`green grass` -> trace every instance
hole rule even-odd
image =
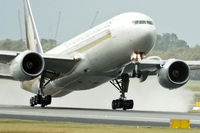
[[[195,94],[195,97],[200,97],[200,94]]]
[[[200,110],[192,110],[192,109],[188,112],[193,113],[200,113]]]
[[[199,133],[200,129],[195,128],[189,129],[173,129],[166,127],[150,127],[132,126],[122,126],[118,125],[102,124],[83,124],[79,123],[61,122],[47,122],[35,121],[25,120],[5,119],[0,119],[0,132],[3,133]]]
[[[191,80],[186,84],[186,88],[187,88],[193,91],[200,91],[200,81],[192,80]]]

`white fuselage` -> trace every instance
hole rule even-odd
[[[153,20],[149,17],[143,14],[131,12],[127,13],[121,14],[95,27],[64,43],[49,51],[44,54],[58,56],[64,56],[76,58],[78,57],[82,59],[73,69],[70,73],[63,74],[62,76],[55,80],[49,83],[44,90],[45,95],[51,95],[55,97],[63,96],[73,91],[90,89],[100,85],[114,78],[117,78],[122,72],[124,66],[131,61],[131,56],[135,53],[142,53],[147,54],[153,47],[155,43],[156,39],[156,29]],[[22,87],[26,90],[35,93],[37,93],[39,89],[39,83],[38,78],[37,80],[27,81],[22,83]]]

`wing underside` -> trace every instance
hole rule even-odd
[[[44,69],[45,71],[49,71],[57,73],[67,73],[71,71],[75,66],[78,62],[79,61],[72,59],[74,58],[62,57],[56,57],[52,55],[48,55],[42,54],[44,55],[41,55],[45,62],[45,67]],[[15,58],[23,52],[6,51],[0,51],[0,79],[13,79],[12,75],[10,73],[10,68],[9,70],[10,65]]]

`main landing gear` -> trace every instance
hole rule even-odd
[[[42,105],[40,106],[43,107],[44,107],[50,104],[51,104],[52,98],[50,95],[45,96],[43,90],[46,84],[45,85],[45,81],[44,76],[41,76],[40,83],[40,90],[39,90],[37,95],[33,97],[30,98],[30,106],[33,107],[38,104]]]
[[[134,105],[134,101],[132,100],[127,100],[125,94],[126,93],[128,92],[129,82],[129,75],[127,74],[122,74],[120,79],[115,79],[109,82],[112,84],[119,90],[121,94],[119,99],[117,99],[112,101],[112,109],[124,109],[122,110],[132,109]]]
[[[33,97],[30,98],[30,106],[33,107],[38,104],[40,104],[42,108],[43,107],[44,107],[50,104],[51,104],[52,99],[51,95],[47,95],[46,97],[43,90],[48,83],[53,80],[57,78],[55,77],[58,77],[58,75],[59,74],[48,71],[45,71],[41,76],[40,81],[40,90],[39,90],[37,95]],[[47,78],[48,77],[50,78]]]

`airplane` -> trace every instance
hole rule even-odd
[[[200,69],[200,61],[185,61],[178,59],[174,59],[162,60],[161,58],[154,56],[146,58],[147,54],[153,49],[156,41],[156,29],[154,20],[150,17],[144,14],[136,12],[129,12],[120,14],[106,21],[71,39],[44,53],[40,41],[29,0],[23,0],[24,17],[25,27],[25,43],[27,50],[22,52],[12,51],[0,51],[0,62],[9,65],[9,74],[1,73],[0,78],[5,79],[20,81],[22,89],[33,93],[36,95],[30,98],[30,106],[40,105],[44,107],[51,104],[52,97],[61,97],[73,92],[76,91],[92,89],[104,83],[109,82],[117,89],[119,90],[120,96],[118,99],[112,101],[112,109],[124,109],[122,110],[132,109],[134,105],[134,100],[125,98],[128,91],[130,78],[138,78],[142,83],[150,76],[157,75],[159,83],[164,87],[172,90],[180,87],[187,83],[189,79],[190,71],[193,70]]]

